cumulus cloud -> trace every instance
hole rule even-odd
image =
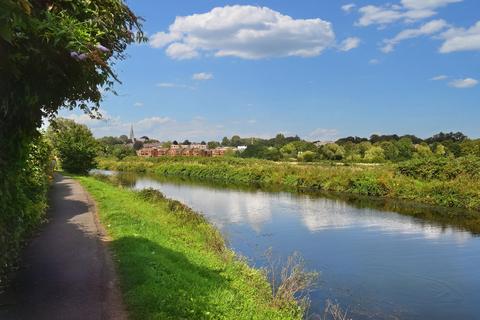
[[[349,4],[342,5],[341,8],[344,12],[349,13],[357,6],[353,3],[349,3]]]
[[[449,4],[461,2],[464,0],[402,0],[401,3],[402,3],[404,7],[412,9],[420,10],[429,9],[434,9],[445,6]]]
[[[330,22],[319,19],[296,19],[265,7],[235,5],[233,6],[217,7],[206,13],[177,17],[167,32],[157,32],[150,39],[150,45],[155,48],[161,48],[166,47],[166,54],[173,59],[189,59],[197,57],[202,54],[212,54],[218,57],[231,56],[246,59],[258,59],[272,57],[280,57],[293,56],[308,57],[317,56],[325,50],[335,44],[335,36]]]
[[[451,28],[443,33],[440,37],[445,40],[441,47],[439,51],[442,53],[447,53],[459,51],[480,51],[480,21],[479,21],[471,27],[467,29],[461,28]]]
[[[200,73],[196,73],[192,75],[192,79],[195,80],[199,81],[210,80],[214,78],[213,74],[212,73],[208,73],[202,72]]]
[[[137,137],[145,135],[151,138],[162,140],[174,140],[182,141],[188,138],[190,141],[213,140],[218,140],[224,136],[231,136],[237,134],[244,137],[248,137],[252,136],[266,138],[274,137],[276,132],[267,132],[263,131],[261,125],[257,132],[258,123],[254,118],[242,121],[236,124],[230,123],[227,125],[213,122],[203,117],[197,116],[189,120],[180,121],[166,116],[154,116],[136,120],[126,120],[116,116],[112,116],[102,109],[103,119],[92,119],[88,115],[79,113],[70,113],[62,111],[61,116],[68,118],[88,126],[96,137],[128,135],[132,124]]]
[[[381,49],[384,53],[388,53],[393,51],[396,45],[402,41],[409,39],[427,35],[431,35],[439,32],[447,27],[448,25],[443,19],[439,19],[437,20],[433,20],[424,24],[418,28],[414,29],[408,29],[404,30],[397,34],[394,38],[388,39],[383,40],[384,45]]]
[[[103,123],[109,123],[117,121],[118,119],[111,116],[109,114],[106,110],[102,109],[99,109],[98,111],[90,115],[90,114],[83,113],[79,114],[70,114],[63,117],[69,119],[70,119],[76,122],[77,123],[86,125],[90,126],[92,125],[94,126]]]
[[[348,51],[358,47],[359,46],[361,42],[360,38],[356,37],[349,37],[342,41],[338,47],[339,50],[342,51]]]
[[[445,80],[449,77],[445,75],[437,75],[439,76],[435,76],[430,79],[430,80],[435,81],[440,81]]]
[[[367,26],[375,24],[383,26],[397,21],[412,22],[431,17],[437,14],[436,9],[447,5],[453,3],[461,2],[463,0],[403,0],[398,4],[388,4],[381,6],[369,5],[359,8],[358,12],[362,15],[356,23],[359,26]]]
[[[161,125],[172,122],[171,118],[165,117],[161,117],[155,116],[157,117],[152,117],[146,118],[136,122],[136,125],[141,128],[142,128],[142,130],[153,128],[153,127]]]
[[[478,84],[478,80],[471,78],[465,78],[463,79],[456,79],[450,82],[449,81],[449,86],[462,89],[471,88],[477,85]]]

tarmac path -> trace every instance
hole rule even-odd
[[[89,195],[76,180],[56,174],[50,193],[50,208],[48,212],[48,221],[32,240],[25,250],[20,268],[9,289],[0,296],[0,319],[17,320],[67,320],[128,319],[123,305],[114,266],[105,233],[97,218],[96,207]]]

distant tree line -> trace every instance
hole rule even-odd
[[[326,160],[333,161],[374,163],[389,162],[398,162],[417,158],[442,157],[480,156],[480,139],[471,139],[461,132],[455,132],[445,133],[441,132],[425,139],[410,135],[383,135],[373,134],[368,138],[355,136],[351,136],[339,139],[334,142],[313,142],[304,140],[297,136],[286,136],[278,133],[274,138],[268,139],[253,137],[243,138],[237,135],[232,136],[231,138],[225,137],[220,141],[200,142],[211,150],[218,147],[235,147],[244,146],[248,147],[242,152],[237,152],[236,156],[246,158],[255,158],[279,161],[296,161],[309,162]],[[127,136],[123,135],[118,137],[105,137],[98,139],[100,156],[112,156],[122,159],[127,156],[135,155],[135,151],[145,146],[142,141],[130,141]],[[171,145],[188,145],[193,144],[188,139],[180,143],[176,140],[159,143],[159,141],[142,137],[149,143],[155,142],[168,149]]]
[[[335,142],[323,143],[319,142],[315,143],[303,140],[296,136],[286,137],[282,134],[277,134],[275,138],[270,139],[250,138],[242,138],[237,135],[230,138],[224,137],[221,143],[212,141],[207,144],[211,146],[218,145],[235,147],[246,144],[247,148],[244,152],[237,154],[241,157],[267,159],[276,161],[281,160],[302,161],[307,162],[325,160],[374,163],[383,162],[396,162],[408,160],[415,158],[424,158],[432,156],[457,157],[472,155],[480,157],[480,139],[470,139],[464,134],[460,132],[445,133],[441,132],[426,139],[419,138],[413,135],[383,135],[373,134],[368,138],[353,136],[339,139]]]

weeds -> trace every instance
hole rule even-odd
[[[135,157],[128,157],[121,161],[102,158],[98,160],[101,168],[121,171],[138,172],[148,172],[164,176],[172,176],[212,182],[280,189],[287,191],[333,192],[350,193],[358,195],[417,201],[432,205],[463,208],[473,210],[480,210],[480,184],[478,180],[480,164],[479,158],[469,157],[454,159],[441,158],[415,159],[396,165],[362,166],[358,165],[342,166],[333,166],[329,164],[295,165],[255,159],[224,158],[166,157],[148,159]]]
[[[326,303],[323,316],[320,320],[353,320],[350,318],[348,318],[348,312],[343,310],[342,309],[340,305],[332,302],[331,300],[327,300]]]
[[[305,272],[305,262],[302,256],[296,251],[283,262],[279,259],[274,257],[271,247],[265,254],[267,265],[267,273],[271,286],[273,299],[272,302],[274,306],[281,308],[290,307],[295,300],[302,311],[306,312],[310,304],[309,294],[316,284],[318,279],[318,272]]]

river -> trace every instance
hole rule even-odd
[[[352,319],[480,319],[480,238],[466,229],[447,223],[439,223],[397,213],[390,210],[371,208],[335,198],[277,192],[270,192],[210,186],[206,184],[167,180],[163,178],[128,174],[123,181],[134,189],[153,188],[158,189],[168,197],[180,201],[203,214],[222,231],[232,249],[249,259],[251,265],[260,267],[265,265],[264,252],[271,247],[276,256],[284,258],[296,251],[304,257],[308,269],[320,272],[319,285],[311,294],[311,313],[320,312],[326,299],[340,303]]]

